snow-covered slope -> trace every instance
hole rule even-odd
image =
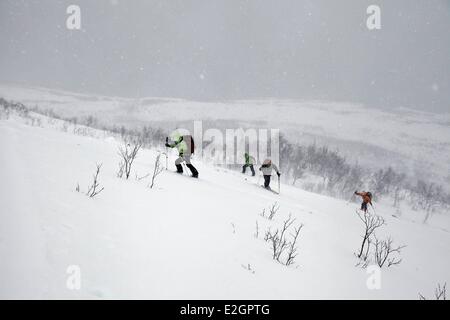
[[[149,98],[133,99],[82,94],[43,88],[14,86],[3,84],[0,88],[0,97],[23,102],[28,106],[37,106],[41,109],[51,109],[60,115],[67,117],[85,117],[89,115],[96,116],[102,124],[126,125],[128,127],[150,125],[167,128],[195,120],[205,120],[204,128],[210,125],[220,129],[236,126],[263,127],[279,128],[291,141],[306,143],[316,142],[337,148],[349,159],[375,168],[391,166],[412,176],[450,186],[450,173],[448,165],[450,161],[450,114],[437,114],[414,111],[404,108],[399,108],[389,112],[348,103],[272,99],[213,102],[201,102],[168,98]]]
[[[100,298],[279,299],[327,298],[358,299],[401,298],[416,299],[419,292],[430,297],[436,284],[450,281],[450,260],[447,253],[450,246],[447,217],[433,217],[430,226],[415,222],[413,213],[405,213],[399,218],[393,217],[391,208],[378,205],[376,211],[386,219],[387,225],[379,235],[391,235],[398,244],[405,244],[400,265],[381,270],[381,290],[369,290],[366,283],[369,276],[364,269],[355,266],[357,260],[354,255],[360,244],[363,227],[355,212],[357,205],[283,185],[280,197],[258,187],[255,179],[195,162],[201,172],[199,181],[164,170],[153,189],[148,188],[148,178],[138,181],[132,177],[128,181],[116,178],[118,142],[112,137],[92,138],[45,128],[28,126],[17,120],[0,120],[0,298]],[[296,264],[286,267],[272,259],[270,247],[263,239],[265,230],[278,227],[289,214],[305,225],[300,234]],[[106,189],[93,199],[75,190],[78,182],[83,192],[91,181],[96,162],[103,164],[99,182]],[[140,177],[152,171],[156,151],[143,150],[136,161],[135,170]],[[65,272],[71,264],[81,267],[81,290],[69,290],[66,285],[69,275]],[[261,212],[276,201],[281,206],[273,221],[261,217]],[[255,237],[257,221],[260,235]]]

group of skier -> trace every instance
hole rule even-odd
[[[271,189],[270,186],[270,182],[273,170],[274,171],[275,171],[279,178],[281,174],[278,168],[270,159],[266,159],[263,163],[259,169],[262,173],[264,178],[264,187],[267,189]],[[256,163],[255,158],[247,153],[244,154],[245,163],[242,169],[242,173],[245,174],[246,172],[247,167],[249,167],[252,173],[252,176],[255,176],[255,172],[254,165]]]
[[[191,157],[194,153],[195,146],[194,141],[191,135],[181,135],[178,131],[174,131],[171,136],[166,138],[165,146],[169,148],[177,148],[178,152],[178,157],[175,161],[176,173],[183,174],[183,162],[186,166],[190,170],[193,178],[198,178],[199,174],[196,168],[191,164]],[[265,159],[258,171],[261,171],[264,178],[264,189],[272,190],[270,186],[272,173],[274,170],[280,180],[281,174],[277,166],[273,163],[271,159]],[[362,198],[361,211],[367,212],[369,203],[373,208],[372,200],[372,196],[371,192],[361,191],[362,192],[355,191],[353,195],[357,195]],[[245,162],[242,168],[242,173],[245,174],[247,168],[250,168],[253,177],[256,175],[254,166],[256,162],[255,158],[248,153],[244,153],[244,158]]]
[[[272,172],[275,171],[279,178],[281,175],[278,168],[270,159],[266,159],[258,170],[262,171],[264,179],[264,187],[270,190],[270,183]],[[362,192],[355,191],[354,194],[360,196],[362,199],[361,207],[361,211],[367,213],[369,203],[373,208],[372,200],[372,196],[371,192],[360,191]],[[248,166],[252,172],[252,176],[255,176],[254,164],[256,159],[247,153],[244,154],[245,163],[242,169],[242,173],[245,174]]]

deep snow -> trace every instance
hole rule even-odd
[[[200,171],[199,181],[167,171],[158,176],[154,189],[147,188],[149,178],[137,182],[134,170],[141,176],[153,170],[156,150],[143,150],[139,155],[130,180],[116,178],[118,160],[116,139],[103,135],[93,138],[47,128],[27,126],[19,118],[0,121],[0,298],[75,298],[224,299],[366,299],[395,298],[418,299],[418,292],[431,297],[437,283],[449,282],[450,276],[448,217],[433,217],[429,226],[414,221],[414,212],[404,212],[400,218],[393,217],[393,208],[377,204],[377,212],[388,222],[382,234],[392,235],[396,243],[408,245],[402,252],[403,262],[398,266],[382,270],[380,290],[369,290],[366,283],[369,276],[364,269],[355,266],[357,260],[353,253],[359,248],[363,227],[355,212],[357,205],[283,185],[280,197],[257,187],[256,178],[244,177],[238,173],[193,161]],[[270,246],[263,239],[264,230],[280,225],[289,214],[305,225],[300,234],[298,256],[294,265],[287,267],[272,260]],[[78,182],[82,191],[86,191],[97,163],[103,163],[99,181],[106,189],[93,199],[75,190]],[[66,268],[77,264],[81,269],[81,290],[68,290]],[[279,212],[271,222],[259,215],[276,200],[280,206]],[[256,220],[260,229],[259,239],[255,238]],[[169,167],[173,170],[173,154],[169,160]],[[254,272],[244,269],[249,266]]]

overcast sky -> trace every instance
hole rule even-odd
[[[430,111],[450,112],[450,0],[310,0],[247,1],[229,0],[132,0],[73,0],[69,1],[43,0],[36,1],[0,0],[0,81],[65,89],[82,92],[133,97],[148,96],[165,96],[205,100],[240,99],[262,97],[316,99],[361,102],[373,107],[390,108],[401,106]],[[74,3],[81,7],[82,30],[73,31],[66,29],[66,7]],[[366,9],[371,3],[381,6],[381,30],[371,31],[366,28]]]

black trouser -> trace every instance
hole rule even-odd
[[[196,177],[198,176],[198,172],[195,167],[191,164],[186,164],[186,165],[190,170],[193,176]]]
[[[366,202],[362,202],[361,206],[361,210],[365,212],[367,212],[367,203]]]
[[[186,167],[189,168],[193,176],[196,177],[198,176],[198,172],[197,170],[193,165],[189,163],[190,164],[186,164]],[[183,169],[181,164],[177,164],[176,166],[177,168],[177,172],[179,173],[183,173]]]
[[[245,164],[243,167],[242,173],[245,173],[246,172],[246,168],[249,167],[250,167],[252,174],[252,176],[255,176],[255,171],[253,165],[254,164]]]
[[[264,187],[268,188],[270,184],[271,176],[272,175],[264,175]]]
[[[190,169],[191,172],[194,177],[198,177],[198,172],[194,166],[192,165],[190,160],[191,156],[190,154],[186,155],[180,154],[178,159],[176,159],[175,164],[177,168],[177,172],[179,173],[183,173],[182,163],[183,161],[186,163],[186,167]]]

